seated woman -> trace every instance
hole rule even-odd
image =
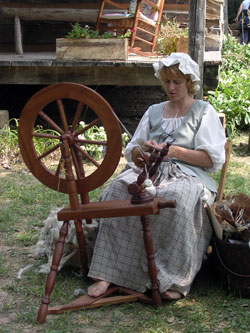
[[[216,186],[213,180],[208,176],[208,172],[213,172],[219,169],[224,162],[224,150],[225,138],[224,131],[216,112],[209,103],[193,99],[193,95],[198,91],[199,67],[186,53],[172,53],[169,57],[164,58],[154,65],[155,76],[160,79],[170,101],[152,105],[144,114],[137,128],[131,141],[126,147],[125,156],[128,162],[127,167],[104,191],[100,200],[129,199],[128,184],[134,182],[142,170],[138,167],[142,149],[145,152],[151,152],[154,147],[162,148],[168,142],[172,142],[167,158],[161,165],[161,172],[159,184],[146,188],[150,193],[165,200],[176,199],[176,209],[170,208],[162,209],[159,215],[150,216],[150,225],[153,241],[159,289],[163,299],[178,299],[187,295],[194,279],[200,268],[212,234],[211,226],[204,207],[205,202],[213,203],[216,195]],[[143,293],[152,286],[148,275],[146,254],[144,248],[142,229],[139,217],[122,217],[109,219],[110,221],[100,220],[99,229],[89,272],[89,277],[97,281],[87,289],[90,296],[97,297],[105,293],[110,284],[114,284],[132,289]]]

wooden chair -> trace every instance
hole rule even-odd
[[[160,209],[167,207],[172,208],[176,206],[174,201],[164,201],[160,198],[153,198],[145,189],[143,184],[146,177],[145,170],[140,174],[136,182],[129,185],[128,189],[132,196],[131,200],[118,200],[102,202],[90,202],[88,192],[100,186],[113,174],[120,159],[122,147],[121,132],[117,119],[110,105],[95,91],[82,85],[73,83],[58,83],[42,89],[32,96],[23,109],[19,124],[19,145],[24,161],[35,177],[51,189],[68,194],[70,205],[58,212],[58,220],[63,222],[59,235],[58,242],[54,253],[50,272],[47,278],[44,296],[37,317],[38,323],[43,323],[48,313],[59,313],[69,310],[73,311],[82,308],[98,307],[108,303],[119,303],[138,300],[157,305],[161,305],[161,298],[158,288],[156,267],[154,260],[152,239],[149,227],[149,215],[158,214]],[[147,296],[128,289],[117,286],[108,289],[107,293],[101,297],[94,298],[86,295],[66,305],[49,308],[50,296],[54,287],[59,264],[63,254],[63,249],[68,230],[69,221],[74,220],[80,253],[83,276],[87,276],[87,258],[85,250],[85,242],[82,224],[84,218],[88,224],[94,218],[106,218],[120,216],[141,216],[143,231],[144,243],[148,261],[148,270],[152,286],[152,297]],[[85,139],[80,136],[98,124],[102,124],[106,132],[107,140],[103,141]],[[161,153],[155,151],[146,165],[150,179],[154,176],[157,167],[168,150],[167,149]],[[87,151],[88,146],[105,146],[105,156],[101,162],[95,160]],[[37,148],[37,140],[46,141],[47,151],[41,154]],[[88,161],[94,166],[94,170],[88,174],[84,168],[84,162]],[[41,125],[45,128],[50,128],[52,132],[35,131],[36,125]],[[52,156],[57,160],[56,165],[50,165],[46,159]],[[126,294],[106,298],[102,298],[118,291]],[[85,120],[88,125],[81,126],[80,120]]]
[[[225,146],[225,161],[221,169],[221,172],[218,186],[218,190],[215,202],[220,201],[224,198],[224,190],[226,179],[227,172],[231,154],[232,150],[232,142],[231,140],[227,140]],[[215,234],[217,229],[218,231],[218,223],[217,219],[214,214],[213,209],[213,205],[205,204],[205,208],[209,217],[210,221],[214,231]]]
[[[232,150],[232,141],[228,139],[225,145],[225,161],[222,167],[221,172],[218,188],[218,192],[217,194],[216,201],[219,201],[223,199],[224,193],[224,189],[225,185],[226,177],[227,172],[231,154]]]
[[[151,52],[154,52],[156,45],[163,8],[165,0],[138,0],[137,1],[130,0],[130,5],[127,7],[112,0],[102,0],[100,7],[96,25],[96,30],[113,31],[118,34],[123,34],[130,30],[131,30],[130,45],[130,52],[137,52],[140,48],[133,48],[136,41],[143,43],[150,47]],[[106,5],[108,5],[116,9],[117,12],[105,14],[104,10]],[[136,6],[134,9],[133,6],[136,2]],[[125,11],[127,14],[121,13]]]

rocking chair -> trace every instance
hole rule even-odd
[[[68,194],[70,206],[62,209],[58,214],[58,220],[63,222],[54,254],[50,272],[47,278],[44,296],[37,317],[38,323],[44,323],[47,314],[60,313],[69,310],[73,311],[83,308],[99,307],[105,304],[112,304],[138,300],[157,305],[161,305],[161,297],[158,289],[156,268],[154,260],[152,240],[149,225],[149,215],[158,214],[160,209],[167,207],[171,208],[175,207],[175,201],[164,201],[160,198],[154,198],[144,189],[145,171],[140,174],[136,182],[129,185],[129,191],[132,195],[132,200],[118,200],[102,202],[90,202],[88,193],[100,186],[112,176],[120,160],[122,146],[120,126],[110,105],[95,91],[85,86],[74,83],[58,83],[42,89],[32,96],[25,106],[20,117],[19,130],[19,145],[25,163],[36,178],[51,189]],[[148,270],[152,285],[150,297],[132,290],[116,286],[108,289],[106,293],[100,297],[91,297],[85,295],[66,305],[49,308],[50,296],[54,287],[59,264],[62,257],[65,240],[68,230],[69,221],[74,220],[79,248],[81,264],[84,278],[87,274],[87,258],[85,250],[85,242],[82,224],[84,218],[88,224],[94,218],[120,217],[121,216],[140,216],[143,229],[144,243],[148,261]],[[150,178],[154,176],[157,168],[168,149],[161,152],[154,151],[146,165]],[[106,141],[86,139],[84,135],[88,129],[93,128],[98,124],[102,124],[106,132],[107,137]],[[105,146],[105,155],[101,163],[92,157],[88,150],[90,146]],[[46,140],[47,150],[41,154],[36,150],[34,139]],[[33,127],[40,124],[52,131],[44,133],[38,132]],[[95,169],[87,173],[83,166],[86,161],[91,163]],[[46,159],[52,156],[58,159],[57,164],[51,166]],[[126,295],[103,298],[115,292],[119,291]],[[84,119],[88,124],[80,123]]]
[[[130,52],[132,52],[140,54],[140,48],[133,48],[136,41],[143,43],[150,47],[151,52],[153,53],[155,49],[163,9],[165,0],[130,0],[130,4],[125,9],[124,5],[111,0],[102,0],[100,7],[96,25],[96,30],[108,31],[112,31],[118,34],[124,34],[130,30],[131,31],[130,42]],[[116,12],[110,12],[110,10],[105,13],[105,4],[117,9]],[[147,56],[147,53],[143,54]]]

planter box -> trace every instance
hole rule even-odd
[[[115,38],[105,39],[75,39],[61,38],[56,40],[56,56],[58,60],[81,60],[85,59],[108,60],[128,60],[128,38],[120,39]]]

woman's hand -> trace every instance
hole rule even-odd
[[[160,144],[159,144],[154,140],[148,140],[150,141],[146,141],[141,147],[144,152],[149,152],[151,153],[154,149],[158,149],[159,151],[163,150],[161,149],[167,145],[167,144],[168,143],[164,142]]]
[[[160,152],[165,145],[166,147],[166,142],[159,144],[154,140],[150,140],[145,142],[144,143],[142,146],[134,148],[131,153],[131,158],[134,163],[137,167],[143,167],[146,160],[147,161],[148,160],[148,156],[147,153],[151,153],[154,149],[158,149]]]

